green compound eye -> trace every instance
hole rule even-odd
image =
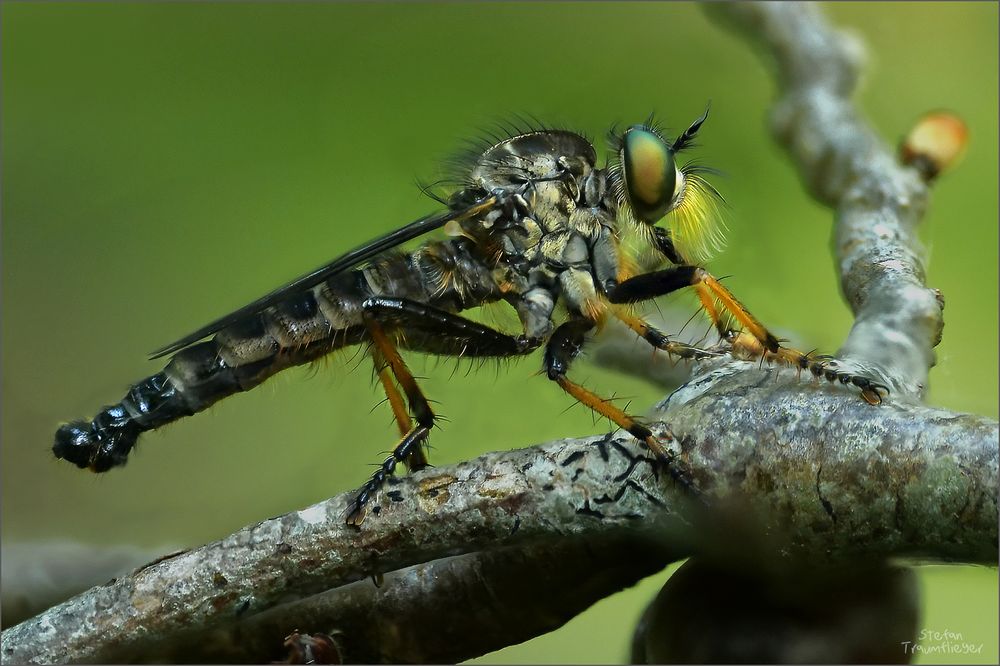
[[[628,129],[623,137],[621,158],[624,171],[627,197],[634,213],[638,219],[649,224],[653,224],[665,215],[673,198],[676,182],[676,171],[673,151],[657,134],[642,126],[633,126]]]

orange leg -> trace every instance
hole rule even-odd
[[[722,306],[739,324],[759,341],[763,348],[770,352],[777,352],[780,346],[778,339],[765,328],[735,297],[730,291],[717,281],[715,277],[703,269],[696,269],[693,285],[707,313],[721,334],[726,338],[730,332],[720,316],[714,304],[716,299]]]
[[[836,360],[829,356],[803,352],[782,346],[775,352],[766,350],[755,337],[745,332],[730,334],[733,353],[738,356],[769,361],[803,370],[808,370],[814,376],[832,382],[838,381],[843,384],[851,384],[860,389],[862,398],[871,405],[878,405],[882,403],[885,394],[889,393],[888,387],[863,376],[837,368]]]
[[[405,462],[413,469],[426,465],[423,448],[436,419],[433,410],[398,351],[396,342],[391,336],[398,331],[409,331],[414,334],[406,341],[410,347],[439,354],[478,357],[504,357],[524,354],[538,347],[540,340],[509,336],[472,321],[427,305],[398,298],[376,297],[364,302],[364,320],[371,343],[371,352],[381,382],[387,396],[402,437],[390,454],[359,490],[349,510],[347,520],[348,524],[359,525],[365,518],[367,504],[376,497],[383,485],[394,473],[399,464]],[[399,389],[405,397],[409,407],[408,412]],[[389,325],[383,328],[382,321]]]
[[[846,384],[851,384],[860,389],[863,399],[873,405],[880,404],[889,390],[887,386],[863,376],[837,369],[835,361],[827,357],[815,356],[782,346],[779,340],[742,305],[737,298],[713,276],[704,269],[693,265],[680,265],[637,276],[624,281],[609,293],[608,298],[614,303],[632,303],[651,299],[689,286],[693,287],[706,313],[722,337],[732,343],[735,354],[774,361],[802,369],[809,369],[813,375]],[[657,332],[650,333],[648,324],[626,317],[622,320],[640,335],[656,346]]]
[[[641,302],[665,295],[686,287],[694,287],[704,309],[724,338],[731,332],[723,313],[727,313],[743,328],[749,331],[769,351],[777,351],[780,343],[734,296],[703,268],[691,265],[681,265],[636,276],[619,284],[608,293],[610,302],[618,304]]]
[[[708,350],[684,343],[669,340],[668,336],[657,329],[642,319],[632,314],[620,306],[611,306],[614,316],[654,347],[681,358],[692,360],[699,360],[704,358],[720,356],[723,353]]]
[[[602,416],[606,417],[619,427],[625,430],[644,443],[659,459],[670,462],[674,459],[673,454],[667,450],[662,442],[645,426],[641,424],[634,418],[608,401],[595,394],[588,389],[573,382],[564,376],[560,376],[555,379],[558,385],[566,392],[579,402]]]
[[[376,495],[400,462],[406,462],[412,470],[426,466],[426,458],[422,448],[434,423],[434,415],[429,404],[393,343],[375,318],[366,315],[365,322],[372,344],[372,355],[402,436],[400,440],[368,481],[361,487],[348,513],[347,523],[356,526],[361,524],[366,516],[365,506]],[[417,422],[416,426],[403,405],[402,397],[393,382],[393,378],[399,382],[408,400]]]
[[[553,380],[569,395],[598,414],[607,418],[617,425],[645,443],[658,458],[667,462],[673,461],[674,456],[653,434],[651,430],[631,416],[607,400],[595,394],[588,389],[572,381],[566,376],[570,365],[581,349],[587,333],[596,325],[592,322],[583,318],[571,320],[559,326],[552,335],[546,347],[544,365],[549,379]]]
[[[379,379],[391,408],[401,436],[405,437],[413,428],[413,422],[407,410],[402,396],[394,381],[391,369],[377,348],[373,346],[372,353]],[[424,449],[420,447],[416,447],[406,461],[411,471],[415,471],[424,468],[428,463]]]

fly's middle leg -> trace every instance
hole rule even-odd
[[[426,463],[422,447],[434,425],[435,416],[428,401],[403,360],[391,335],[397,331],[405,332],[405,347],[412,350],[459,357],[508,357],[527,353],[540,346],[540,340],[511,336],[460,316],[424,304],[401,298],[375,297],[363,303],[365,325],[372,344],[372,353],[403,438],[358,492],[347,516],[348,524],[359,525],[365,518],[366,506],[376,495],[401,462],[408,462],[412,468]],[[409,403],[410,414],[405,410],[393,379],[399,384]]]
[[[667,469],[675,479],[690,491],[695,491],[688,479],[677,466],[675,456],[664,446],[665,442],[655,436],[650,429],[606,399],[602,398],[585,387],[571,380],[567,376],[572,361],[580,352],[584,344],[586,334],[596,326],[594,322],[584,318],[575,318],[561,325],[554,331],[545,350],[544,367],[549,379],[557,383],[562,389],[576,400],[598,414],[608,419],[644,443],[656,457],[667,465]],[[672,439],[668,433],[667,438]]]

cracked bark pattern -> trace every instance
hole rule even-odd
[[[789,554],[802,547],[803,558],[814,559],[820,550],[830,562],[865,555],[895,555],[942,560],[995,562],[997,554],[997,519],[998,424],[991,419],[901,402],[874,408],[844,399],[841,388],[798,379],[795,373],[773,370],[763,373],[722,364],[681,388],[656,407],[656,415],[684,437],[685,461],[700,488],[718,497],[729,495],[761,517],[760,534],[780,533]],[[970,558],[973,540],[979,555]],[[977,537],[965,531],[974,524]]]
[[[343,524],[352,493],[347,493],[312,507],[253,525],[215,543],[152,564],[132,574],[96,588],[3,632],[0,650],[5,661],[43,663],[74,661],[120,661],[119,655],[139,654],[146,644],[197,626],[207,630],[247,618],[268,608],[384,572],[453,555],[583,536],[595,540],[642,536],[651,530],[678,555],[684,551],[684,522],[649,463],[634,463],[617,440],[598,447],[592,439],[559,441],[541,447],[494,454],[454,466],[427,471],[398,481],[382,498],[378,515],[371,515],[360,530]],[[635,480],[642,492],[631,490],[626,481]]]

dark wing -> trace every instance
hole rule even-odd
[[[150,359],[156,359],[180,350],[247,317],[258,313],[291,295],[313,287],[329,277],[351,269],[385,251],[445,225],[449,221],[462,219],[476,214],[492,206],[496,201],[495,197],[490,196],[466,208],[446,211],[421,218],[405,226],[373,240],[341,256],[327,264],[281,287],[245,306],[210,323],[166,346],[151,353]]]

